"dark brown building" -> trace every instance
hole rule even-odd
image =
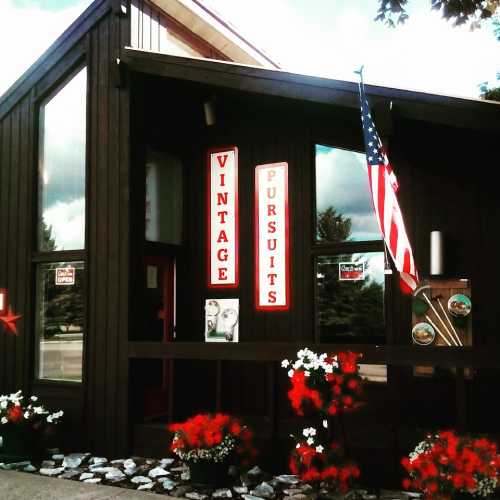
[[[397,479],[399,458],[424,430],[448,427],[498,434],[499,341],[496,305],[500,269],[496,264],[500,207],[494,173],[500,154],[500,104],[367,85],[377,125],[400,183],[400,201],[420,273],[429,276],[429,231],[438,229],[446,235],[444,280],[467,278],[474,307],[466,329],[473,343],[466,347],[413,346],[411,298],[400,293],[396,274],[385,274],[384,247],[374,221],[366,178],[357,88],[353,83],[297,75],[270,68],[275,64],[243,40],[248,54],[267,68],[237,64],[237,43],[229,56],[213,36],[210,43],[158,7],[141,2],[97,0],[0,100],[0,288],[8,288],[9,302],[21,316],[18,336],[0,334],[0,393],[22,389],[42,397],[49,406],[66,410],[65,446],[116,456],[131,453],[167,453],[166,423],[202,410],[238,413],[254,425],[265,451],[272,443],[275,454],[264,452],[264,460],[280,468],[294,421],[286,399],[287,377],[279,362],[305,345],[320,351],[359,350],[371,376],[366,389],[366,406],[343,419],[350,453],[359,458],[371,483],[387,484]],[[255,292],[255,166],[279,162],[288,163],[289,257],[289,308],[280,311],[258,310]],[[207,283],[207,150],[231,146],[238,148],[238,284],[232,288],[209,287]],[[239,299],[239,342],[205,343],[205,302],[211,299]],[[161,53],[161,26],[171,29],[187,57]],[[338,271],[340,263],[363,262],[365,282],[340,280]],[[192,57],[197,46],[198,54],[218,61]],[[435,368],[423,377],[422,366]]]

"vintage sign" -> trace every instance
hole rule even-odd
[[[339,281],[356,281],[365,279],[365,262],[339,262]]]
[[[255,283],[256,297],[256,309],[261,310],[288,310],[290,305],[290,282],[289,231],[288,184],[288,163],[276,163],[257,166],[255,172],[255,245],[256,267]]]
[[[68,266],[63,268],[55,268],[55,285],[75,285],[75,267]]]
[[[208,170],[207,174],[208,208],[207,212],[208,216],[207,226],[208,240],[208,288],[233,288],[238,286],[238,153],[236,146],[228,148],[212,149],[208,151]]]

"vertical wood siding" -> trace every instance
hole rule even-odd
[[[19,336],[0,334],[0,393],[22,390],[33,390],[51,406],[67,409],[68,428],[73,431],[73,442],[84,443],[95,451],[112,455],[126,452],[127,443],[128,387],[128,359],[125,351],[128,338],[128,310],[129,180],[129,90],[116,88],[113,78],[116,73],[114,65],[120,47],[129,45],[130,29],[128,18],[109,13],[59,61],[52,61],[52,65],[29,94],[24,97],[0,122],[0,283],[7,288],[13,309],[24,316],[18,323]],[[88,92],[87,182],[88,186],[87,213],[87,322],[84,343],[84,384],[73,388],[55,383],[48,384],[34,380],[33,357],[35,348],[33,322],[34,310],[32,302],[35,266],[30,259],[35,246],[35,235],[37,164],[36,160],[37,100],[67,75],[86,52],[90,84]]]

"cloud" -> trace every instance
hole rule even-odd
[[[80,198],[67,203],[60,202],[53,205],[43,213],[43,218],[46,225],[51,227],[51,236],[56,243],[57,250],[71,250],[84,248],[85,212],[85,198]]]
[[[52,7],[62,4],[56,0],[29,2],[25,0],[0,0],[0,60],[2,67],[0,74],[0,96],[26,71],[73,21],[91,4],[93,0],[71,0],[74,5],[54,11]],[[70,1],[65,1],[62,5],[68,5]],[[49,6],[50,10],[40,6]]]
[[[351,219],[352,227],[352,238],[356,240],[374,240],[380,238],[380,233],[373,210],[367,177],[365,155],[336,148],[319,147],[317,151],[316,158],[316,196],[318,211],[324,210],[331,206],[338,212]]]

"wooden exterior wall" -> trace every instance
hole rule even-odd
[[[370,384],[366,391],[367,405],[357,413],[347,415],[344,422],[350,450],[363,464],[368,481],[379,485],[398,484],[400,458],[425,430],[452,426],[464,430],[498,433],[493,420],[485,415],[489,401],[480,397],[500,381],[500,363],[493,353],[498,351],[499,341],[495,328],[496,314],[492,305],[500,270],[483,258],[496,252],[499,235],[490,233],[500,213],[495,186],[484,184],[484,170],[500,152],[498,135],[404,119],[394,112],[391,119],[383,109],[375,110],[375,119],[389,144],[389,153],[400,183],[400,200],[421,275],[429,275],[429,231],[436,229],[444,231],[447,237],[446,262],[448,276],[472,279],[474,349],[414,348],[411,344],[411,299],[400,294],[397,274],[393,275],[387,297],[387,333],[385,346],[318,344],[314,316],[314,256],[320,253],[313,245],[314,147],[316,143],[363,151],[359,112],[345,108],[308,104],[254,94],[229,91],[169,79],[135,75],[132,80],[133,146],[137,153],[149,146],[182,154],[185,168],[185,242],[178,261],[177,341],[165,344],[153,343],[141,326],[140,316],[134,313],[129,351],[132,360],[131,387],[136,409],[141,407],[145,389],[160,379],[160,358],[173,360],[169,417],[177,421],[200,411],[228,411],[247,416],[261,438],[273,443],[268,465],[286,467],[284,458],[295,422],[286,399],[288,380],[279,360],[292,356],[299,345],[329,351],[348,348],[363,352],[366,363],[388,364],[389,384]],[[287,161],[289,165],[290,218],[291,222],[292,306],[289,312],[256,312],[254,297],[253,211],[254,207],[253,177],[256,164]],[[207,149],[224,145],[237,145],[239,157],[240,265],[240,286],[235,290],[209,290],[206,286],[206,201],[205,156]],[[206,344],[203,339],[205,298],[240,297],[239,345]],[[133,206],[133,224],[138,232],[133,244],[138,259],[133,301],[141,311],[141,267],[145,250],[142,243],[144,198],[137,191]],[[167,436],[163,426],[155,435],[151,426],[139,426],[132,446],[140,454],[152,449],[159,454],[166,449]],[[427,379],[412,376],[414,364],[458,368]],[[201,110],[205,99],[215,94],[217,125],[205,127]],[[133,163],[138,184],[144,180],[140,152]],[[469,380],[463,375],[465,366],[475,366],[475,377]],[[140,410],[131,417],[132,423],[142,423]]]
[[[65,38],[59,40],[56,52],[44,60],[44,73],[29,77],[33,80],[30,90],[0,120],[0,282],[8,289],[11,306],[23,316],[19,323],[19,336],[0,334],[0,393],[22,389],[38,395],[49,407],[66,409],[66,441],[73,447],[83,447],[110,454],[124,453],[126,448],[128,404],[128,361],[125,349],[128,332],[129,150],[129,90],[117,87],[119,73],[116,64],[120,48],[129,44],[130,32],[129,17],[120,15],[118,2],[105,1],[93,3],[86,18]],[[33,357],[36,346],[34,335],[34,273],[37,265],[31,257],[36,248],[37,186],[37,128],[39,102],[79,64],[86,64],[88,69],[87,178],[86,228],[87,234],[86,264],[87,288],[83,384],[34,381]]]

